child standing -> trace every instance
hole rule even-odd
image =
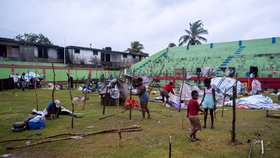
[[[205,113],[204,118],[204,124],[203,128],[206,128],[207,117],[208,113],[208,109],[210,110],[211,124],[211,128],[214,128],[214,119],[213,115],[214,111],[216,108],[216,104],[215,99],[216,101],[215,94],[215,90],[211,85],[211,80],[210,78],[206,78],[205,80],[204,78],[204,84],[205,88],[204,89],[204,93],[203,98],[200,105],[202,105],[204,109]]]
[[[201,130],[201,125],[199,120],[198,113],[200,111],[204,112],[203,108],[200,106],[199,105],[197,100],[199,95],[198,96],[198,92],[195,90],[191,92],[192,99],[188,102],[187,111],[187,116],[189,119],[192,127],[191,132],[187,137],[192,141],[199,140],[196,137],[196,132],[200,130]]]

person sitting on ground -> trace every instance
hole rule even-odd
[[[188,102],[187,109],[187,117],[189,118],[190,122],[192,129],[191,127],[191,132],[187,137],[192,141],[198,140],[196,136],[196,132],[200,130],[201,130],[201,126],[198,114],[199,111],[204,112],[203,108],[199,105],[197,100],[199,95],[197,91],[195,90],[194,89],[191,93],[192,99]]]
[[[46,118],[50,118],[53,114],[55,118],[59,118],[59,115],[61,111],[60,101],[59,100],[55,100],[55,103],[50,102],[47,107],[46,109],[47,113],[45,116]]]
[[[166,106],[166,103],[170,102],[169,101],[169,93],[172,92],[170,93],[175,94],[173,88],[173,82],[171,82],[167,84],[159,89],[160,93],[160,94],[162,97],[162,101],[164,106]],[[165,99],[166,97],[166,101],[165,103]]]

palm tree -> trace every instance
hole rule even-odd
[[[179,42],[179,46],[181,46],[185,43],[187,43],[187,45],[192,45],[201,44],[200,40],[203,41],[208,42],[206,41],[208,40],[200,35],[207,34],[208,34],[208,32],[207,30],[203,28],[203,22],[202,24],[201,20],[199,20],[193,23],[189,23],[190,27],[190,30],[184,30],[188,33],[187,34],[180,37]]]
[[[126,50],[133,53],[142,53],[141,49],[142,51],[144,48],[143,44],[142,44],[138,41],[133,41],[135,42],[131,42],[130,46],[131,47]]]

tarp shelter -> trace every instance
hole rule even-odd
[[[226,94],[229,96],[232,96],[233,90],[233,88],[232,88],[236,82],[236,80],[232,78],[224,77],[216,77],[211,79],[211,83],[212,87],[214,87],[217,93],[221,93],[223,94],[226,90]],[[241,82],[239,81],[237,81],[237,93],[240,94],[245,90],[245,89]]]
[[[124,104],[126,100],[129,93],[127,84],[126,83],[124,79],[120,78],[115,78],[117,79],[114,79],[107,85],[105,87],[100,93],[101,99],[101,104],[104,105],[115,105],[116,102],[115,101],[119,99],[120,103],[120,104]]]

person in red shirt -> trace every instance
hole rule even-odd
[[[201,126],[198,114],[200,112],[198,111],[204,112],[203,108],[199,104],[197,100],[199,95],[197,91],[195,90],[194,89],[191,93],[192,99],[188,102],[187,109],[187,117],[189,118],[191,126],[192,127],[191,132],[187,137],[192,141],[199,140],[196,137],[196,132],[200,130],[201,130]]]
[[[162,100],[164,107],[169,101],[169,97],[168,93],[172,92],[170,93],[175,94],[173,88],[173,82],[171,82],[167,84],[159,89],[160,93],[160,95],[162,96]],[[166,101],[165,103],[165,99],[166,97]]]

